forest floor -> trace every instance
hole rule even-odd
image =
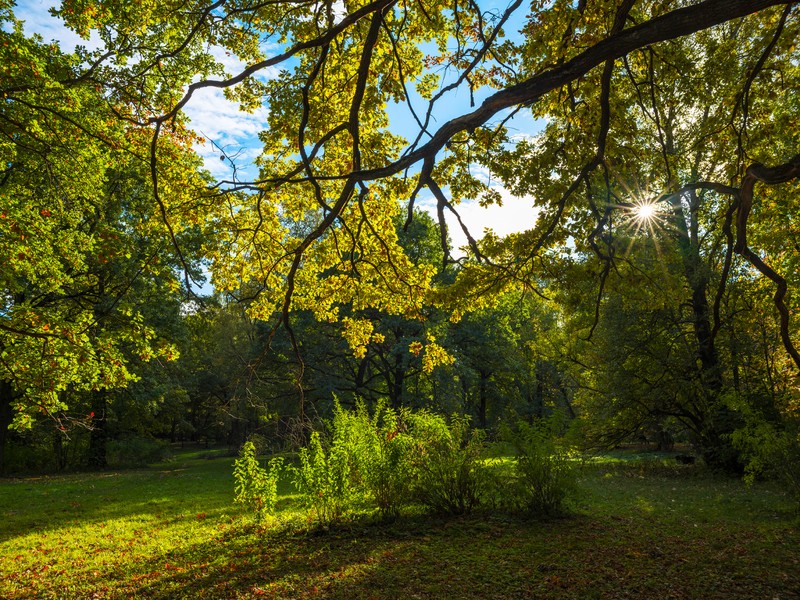
[[[581,467],[580,492],[566,517],[550,521],[526,520],[499,514],[479,514],[459,518],[408,517],[386,525],[367,519],[324,530],[309,527],[291,490],[283,488],[277,520],[259,528],[233,504],[232,458],[195,452],[147,469],[0,480],[0,598],[493,598],[756,598],[779,599],[800,598],[800,520],[787,497],[769,483],[747,487],[739,480],[716,475],[698,467],[678,466],[664,460],[605,460]]]

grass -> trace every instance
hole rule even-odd
[[[307,527],[296,498],[286,486],[281,489],[280,520],[258,529],[233,503],[232,459],[183,454],[172,462],[144,470],[5,480],[0,485],[0,598],[696,598],[800,598],[800,528],[790,502],[778,489],[764,483],[748,489],[740,481],[710,474],[698,467],[678,467],[663,461],[596,461],[582,468],[581,492],[568,517],[541,523],[493,513],[446,519],[416,516],[385,525],[366,520],[323,531]]]

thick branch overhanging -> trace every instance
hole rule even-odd
[[[776,290],[773,298],[780,315],[780,332],[782,343],[799,370],[800,368],[800,354],[792,342],[789,328],[790,314],[785,302],[788,286],[786,279],[765,262],[761,257],[748,246],[747,239],[747,225],[753,202],[754,185],[759,182],[769,185],[784,183],[800,178],[800,153],[786,163],[771,168],[759,163],[751,165],[747,170],[742,182],[737,219],[737,237],[734,250],[749,261],[760,273],[776,284]]]
[[[777,5],[794,4],[783,0],[707,0],[696,5],[679,9],[626,30],[603,40],[566,63],[496,93],[486,99],[478,109],[449,121],[442,126],[427,143],[394,163],[382,168],[353,173],[351,177],[364,181],[383,178],[409,168],[426,157],[436,155],[456,133],[477,129],[504,109],[534,102],[545,94],[585,75],[591,70],[607,61],[619,58],[635,50],[654,44],[688,35]]]
[[[515,106],[531,104],[544,95],[584,76],[597,66],[653,44],[681,37],[776,6],[795,3],[787,0],[707,0],[695,5],[678,9],[612,35],[602,40],[567,62],[493,94],[475,110],[446,122],[433,134],[428,142],[408,153],[398,160],[379,168],[354,171],[347,177],[355,181],[369,181],[385,178],[412,167],[428,156],[434,156],[459,132],[473,130],[484,124],[501,111]],[[283,63],[305,49],[324,47],[360,20],[375,13],[380,13],[393,4],[393,0],[380,0],[362,7],[316,38],[296,44],[281,54],[262,61],[225,80],[205,80],[191,84],[187,92],[169,112],[150,120],[155,123],[163,123],[171,119],[189,102],[195,91],[205,88],[230,88],[263,70]],[[340,175],[329,179],[342,179]]]

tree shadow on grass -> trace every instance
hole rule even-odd
[[[253,528],[235,529],[215,541],[189,546],[182,551],[135,565],[136,575],[114,583],[119,595],[152,598],[564,598],[710,598],[795,597],[799,586],[797,532],[777,552],[766,554],[760,541],[740,532],[722,532],[711,527],[686,531],[660,531],[645,519],[620,517],[606,521],[582,515],[550,522],[473,517],[446,520],[424,519],[387,526],[352,526],[323,534],[257,533]]]
[[[258,533],[251,528],[233,531],[223,539],[186,548],[183,552],[151,560],[136,566],[141,575],[119,583],[127,594],[150,598],[220,598],[243,597],[299,598],[312,597],[363,598],[446,597],[492,597],[487,588],[486,565],[481,565],[486,552],[478,552],[475,546],[488,541],[494,552],[502,554],[504,545],[498,537],[509,536],[508,523],[497,521],[488,523],[478,518],[444,520],[421,519],[389,525],[354,525],[336,528],[329,532],[317,530],[300,534],[282,533]],[[539,524],[526,523],[524,527],[542,528]],[[461,581],[453,588],[453,580],[457,576]],[[224,544],[224,554],[220,553],[220,544]]]
[[[46,543],[38,539],[21,561],[6,561],[20,579],[0,583],[0,594],[15,598],[55,597],[160,598],[593,598],[711,598],[796,597],[800,584],[800,535],[795,528],[779,525],[766,509],[753,510],[762,498],[720,482],[684,487],[673,477],[596,477],[596,493],[604,493],[602,506],[592,501],[585,512],[559,521],[539,522],[487,514],[453,519],[418,518],[401,520],[392,525],[359,523],[336,527],[327,532],[260,531],[233,518],[231,466],[226,462],[198,461],[149,471],[62,478],[47,482],[23,481],[13,495],[29,513],[12,516],[13,525],[0,524],[0,532],[27,533],[55,529]],[[79,537],[52,541],[76,525],[100,526],[114,519],[136,522],[141,534],[127,532],[124,536],[104,530],[89,543]],[[71,553],[98,552],[95,559],[66,564],[55,555],[71,543],[81,547]],[[720,505],[704,517],[700,513],[712,491],[721,495]],[[119,544],[146,543],[141,552],[124,552]],[[723,507],[741,516],[722,519]],[[297,500],[282,498],[281,509]],[[164,532],[168,534],[163,551],[159,549]],[[34,519],[43,522],[24,531]]]

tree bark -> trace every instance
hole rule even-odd
[[[107,426],[107,393],[104,389],[92,393],[91,409],[94,414],[93,427],[90,433],[89,447],[88,452],[88,464],[91,468],[98,469],[104,469],[108,466],[107,461],[107,439],[108,435]]]
[[[5,450],[8,437],[9,427],[13,421],[14,413],[12,403],[15,398],[14,389],[9,381],[0,380],[0,475],[4,475],[8,467],[5,456]]]
[[[405,374],[406,370],[403,364],[403,357],[398,353],[395,357],[395,362],[392,381],[390,391],[390,401],[393,408],[398,409],[403,405],[403,397]]]
[[[487,429],[487,414],[488,392],[488,382],[491,374],[488,372],[483,370],[479,370],[480,379],[479,382],[479,394],[478,417],[478,422],[481,429]]]

